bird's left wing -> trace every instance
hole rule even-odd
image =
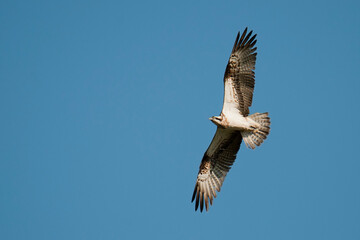
[[[220,192],[220,189],[229,170],[234,162],[242,140],[240,132],[218,127],[214,137],[210,145],[204,155],[200,165],[194,192],[192,198],[192,203],[196,196],[195,206],[195,210],[197,210],[200,203],[200,211],[203,212],[204,202],[207,212],[209,207],[209,200],[212,206],[212,201],[216,196],[216,191]]]
[[[256,43],[256,34],[252,36],[252,30],[247,35],[247,27],[242,34],[238,33],[224,75],[224,97],[223,112],[229,111],[233,108],[237,108],[243,116],[247,116],[249,113],[249,108],[252,103],[253,94],[255,82],[255,73],[254,73],[256,58],[256,47],[254,47]]]

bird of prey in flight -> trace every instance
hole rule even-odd
[[[192,198],[192,203],[195,199],[195,212],[199,206],[202,213],[204,206],[204,202],[207,212],[213,200],[217,195],[229,170],[234,162],[242,140],[245,142],[246,146],[252,149],[260,145],[266,138],[270,131],[270,119],[267,113],[255,113],[249,116],[249,108],[252,103],[253,94],[255,82],[255,76],[254,72],[256,57],[256,34],[252,35],[252,30],[247,34],[247,27],[240,36],[238,32],[224,75],[224,94],[223,107],[220,116],[214,116],[209,118],[217,127],[216,132],[209,146],[202,159],[199,170]]]

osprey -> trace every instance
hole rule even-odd
[[[205,201],[206,211],[208,211],[209,203],[212,205],[213,198],[217,196],[215,191],[219,192],[226,176],[236,158],[237,153],[243,139],[247,147],[253,149],[261,144],[266,138],[270,131],[270,119],[267,113],[256,113],[249,116],[249,108],[252,104],[253,92],[255,83],[254,74],[256,55],[256,34],[252,36],[252,30],[247,35],[247,27],[242,34],[238,33],[224,75],[224,94],[223,107],[220,116],[214,116],[209,119],[218,127],[210,145],[204,155],[201,162],[192,198],[192,203],[196,196],[195,206],[195,212],[199,206],[202,213]]]

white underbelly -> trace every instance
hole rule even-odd
[[[256,122],[251,119],[243,116],[239,113],[234,113],[226,115],[225,116],[228,124],[228,128],[231,128],[239,130],[251,130],[251,127],[254,126],[254,122],[256,126]]]

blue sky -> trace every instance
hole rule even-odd
[[[360,159],[359,152],[360,28],[359,1],[187,1],[0,1],[0,127],[0,239],[225,239],[360,239]],[[222,77],[237,32],[247,26],[258,34],[258,57],[256,67],[256,84],[252,112],[269,112],[272,120],[271,135],[260,148],[251,151],[242,145],[235,163],[210,211],[206,213],[194,212],[194,206],[190,202],[200,161],[215,131],[215,127],[207,118],[219,113],[222,107],[223,89]]]

